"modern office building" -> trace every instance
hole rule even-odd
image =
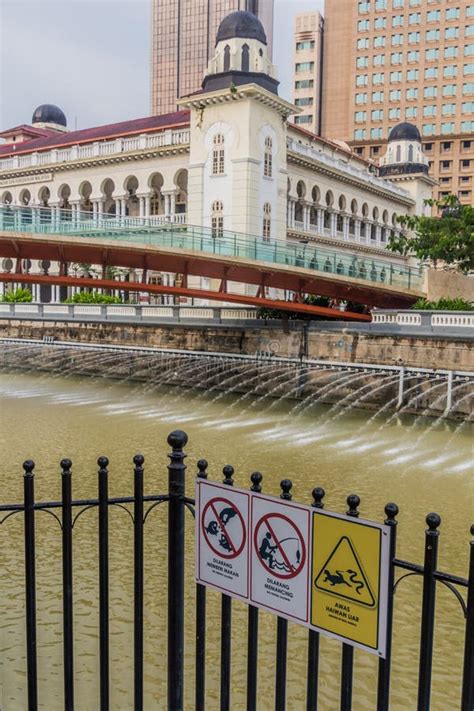
[[[319,12],[306,12],[295,15],[294,25],[294,66],[293,103],[301,109],[301,113],[294,118],[295,123],[303,126],[316,134],[320,134],[320,105],[323,37],[323,19]]]
[[[457,194],[462,203],[474,204],[474,0],[325,0],[321,133],[324,137],[346,140],[361,157],[379,162],[390,130],[398,123],[406,121],[417,125],[422,135],[424,150],[430,162],[430,174],[440,182],[433,195],[441,198],[450,193]]]
[[[172,112],[177,109],[177,100],[200,89],[203,75],[209,61],[214,55],[216,34],[221,21],[230,13],[241,10],[251,12],[260,19],[265,29],[269,56],[272,57],[273,15],[274,0],[152,0],[151,73],[151,113],[154,115]]]

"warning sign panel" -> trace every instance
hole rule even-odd
[[[273,497],[204,480],[196,479],[196,578],[198,582],[329,636],[383,657],[385,656],[390,538],[390,527],[362,519],[356,519]]]
[[[197,581],[212,585],[224,592],[244,598],[248,598],[248,544],[249,494],[206,481],[197,481],[197,507],[196,518],[197,540]]]
[[[250,598],[252,602],[284,616],[304,622],[308,622],[308,544],[310,540],[310,513],[305,507],[271,498],[253,495],[251,517],[252,543],[250,554],[251,583],[250,588]]]
[[[351,519],[339,515],[318,511],[313,513],[311,577],[311,625],[343,640],[384,656],[385,652],[385,641],[388,557],[389,553],[389,532],[385,526],[359,519]]]

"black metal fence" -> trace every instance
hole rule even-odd
[[[194,516],[194,500],[185,495],[185,456],[186,434],[178,430],[169,434],[168,443],[171,448],[167,494],[144,495],[144,456],[134,456],[134,496],[111,498],[108,491],[108,458],[98,458],[98,496],[94,499],[72,500],[72,462],[68,459],[61,460],[62,501],[36,502],[34,495],[34,462],[24,462],[24,503],[0,505],[0,524],[16,514],[22,514],[24,522],[25,605],[28,711],[38,710],[36,583],[35,513],[42,510],[52,515],[60,525],[62,536],[62,588],[64,708],[68,711],[74,710],[74,633],[73,526],[78,517],[91,507],[98,510],[99,597],[99,647],[100,711],[110,709],[109,632],[109,506],[126,508],[133,522],[134,540],[134,710],[144,709],[144,526],[151,510],[165,501],[168,505],[168,691],[167,706],[170,711],[181,711],[184,707],[184,691],[185,517],[187,508]],[[474,540],[470,541],[469,571],[467,579],[439,571],[437,566],[440,518],[435,512],[427,515],[423,566],[396,558],[397,505],[389,502],[385,507],[385,523],[392,528],[389,582],[387,657],[378,661],[377,711],[388,711],[390,704],[391,657],[394,595],[399,583],[408,576],[419,575],[423,580],[418,680],[417,711],[430,711],[435,621],[436,593],[438,584],[446,585],[457,598],[465,618],[465,632],[461,711],[474,711]],[[203,711],[206,707],[206,588],[197,583],[196,598],[195,682],[195,710]],[[220,710],[225,711],[231,708],[231,678],[232,598],[222,593],[220,640]],[[259,635],[259,609],[248,605],[246,710],[257,711]],[[288,620],[277,618],[275,711],[284,711],[287,704],[287,670]],[[308,656],[305,706],[308,711],[317,711],[318,705],[320,634],[311,629],[308,633]],[[353,688],[353,647],[342,643],[340,711],[348,711],[352,708]],[[356,494],[347,497],[347,516],[358,517],[360,500]],[[325,492],[321,487],[312,490],[312,506],[323,509]],[[251,491],[261,492],[263,476],[258,472],[251,474]],[[291,499],[292,482],[286,479],[281,482],[281,499]],[[231,466],[225,466],[223,483],[232,487],[234,470]],[[208,463],[201,459],[197,464],[197,476],[206,479]],[[474,537],[474,524],[469,531]]]

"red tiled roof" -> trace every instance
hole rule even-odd
[[[5,156],[11,154],[27,153],[40,150],[63,147],[80,143],[109,139],[127,135],[144,133],[159,129],[172,128],[189,125],[190,111],[178,111],[173,113],[156,116],[153,116],[90,128],[77,131],[51,134],[19,144],[14,149],[11,143],[0,147],[0,155]]]

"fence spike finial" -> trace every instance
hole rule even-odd
[[[387,517],[384,524],[391,524],[396,523],[395,519],[399,512],[399,508],[397,504],[393,503],[387,503],[384,509],[384,511]]]
[[[24,474],[26,476],[33,476],[33,471],[35,467],[35,465],[34,461],[30,460],[26,460],[23,464]]]
[[[256,471],[251,474],[250,478],[252,483],[251,490],[259,494],[262,490],[261,483],[263,479],[263,475],[260,472]]]
[[[66,458],[61,460],[60,465],[63,474],[68,474],[72,473],[70,471],[72,466],[72,462],[70,459]]]
[[[352,494],[348,496],[346,501],[349,508],[346,512],[347,515],[356,517],[359,515],[358,508],[360,504],[360,498],[357,494]]]
[[[438,513],[431,512],[433,513],[429,513],[426,517],[426,523],[428,526],[430,531],[436,531],[436,529],[440,526],[441,522],[441,518]]]
[[[234,482],[233,477],[234,472],[234,468],[230,465],[225,465],[223,468],[224,479],[223,483],[227,485],[232,486]]]
[[[141,454],[136,454],[133,458],[133,462],[135,465],[135,466],[140,468],[143,466],[145,459],[143,455]]]
[[[183,431],[179,430],[176,430],[171,432],[168,436],[167,441],[168,445],[171,446],[174,450],[178,450],[183,448],[187,444],[188,440],[187,434]]]
[[[312,506],[315,508],[324,508],[323,499],[325,496],[325,491],[323,488],[319,487],[315,487],[312,492],[313,501]]]
[[[109,459],[105,456],[102,456],[98,458],[97,462],[98,466],[102,469],[106,469],[108,467],[109,463]]]
[[[285,479],[280,482],[280,486],[282,490],[282,494],[281,492],[280,498],[288,500],[291,500],[292,497],[291,492],[290,494],[293,485],[291,480],[287,479]]]
[[[197,463],[198,472],[197,477],[200,478],[207,479],[207,475],[208,461],[204,459],[200,459]]]

